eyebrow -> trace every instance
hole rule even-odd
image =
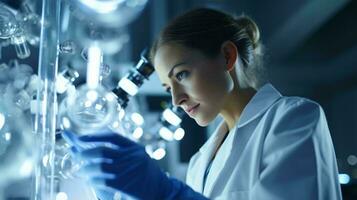
[[[185,62],[180,62],[182,63],[175,64],[171,69],[168,74],[168,77],[171,78],[173,74],[174,69],[179,66],[184,65],[187,63]],[[168,86],[164,83],[161,85],[164,87]]]
[[[173,74],[173,71],[176,67],[186,64],[186,62],[180,62],[182,63],[175,64],[171,69],[168,74],[168,77],[171,78]]]

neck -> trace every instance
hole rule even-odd
[[[254,89],[250,88],[243,89],[239,88],[234,88],[231,93],[227,96],[226,102],[224,107],[220,113],[223,117],[227,125],[229,130],[231,130],[239,119],[243,110],[248,103],[255,94],[256,92]]]

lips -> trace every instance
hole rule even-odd
[[[197,105],[192,106],[185,110],[186,112],[191,114],[192,113],[193,113],[200,104],[195,104]]]

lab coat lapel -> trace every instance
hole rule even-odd
[[[213,163],[212,164],[206,183],[204,190],[204,196],[211,196],[215,185],[217,184],[218,177],[225,176],[229,176],[229,174],[222,174],[222,172],[227,165],[227,163],[235,165],[240,161],[241,156],[248,141],[251,135],[251,131],[244,130],[244,126],[255,119],[262,114],[275,102],[282,96],[271,84],[265,84],[256,94],[248,104],[243,111],[241,117],[234,128],[230,132],[221,148],[217,154]],[[234,156],[232,156],[232,151],[234,148]],[[229,161],[228,159],[231,158],[235,160]]]
[[[215,160],[212,164],[209,176],[207,177],[206,186],[204,190],[204,196],[211,196],[214,191],[215,187],[219,182],[218,177],[226,177],[230,175],[227,169],[235,166],[240,161],[242,153],[243,153],[246,146],[251,135],[251,132],[247,131],[240,131],[245,128],[242,128],[235,127],[235,128],[231,130],[224,143],[216,156]]]
[[[234,132],[229,133],[229,134],[224,142],[224,145],[222,145],[213,162],[208,177],[207,175],[206,185],[205,185],[203,194],[206,196],[210,196],[212,189],[212,188],[215,184],[222,171],[225,166],[226,165],[222,163],[226,163],[230,155],[232,147],[231,148],[233,140],[232,137],[234,137]]]
[[[224,135],[225,134],[221,134],[224,133],[227,128],[225,123],[223,121],[217,128],[207,142],[200,148],[199,153],[199,161],[197,164],[196,169],[194,169],[196,178],[194,180],[195,191],[202,191],[203,189],[203,182],[204,176],[207,166],[213,155],[213,154],[217,147],[219,141],[221,141]]]
[[[248,104],[244,109],[238,122],[238,127],[242,127],[255,119],[262,114],[275,102],[283,96],[270,84],[266,84],[261,88],[259,89]]]

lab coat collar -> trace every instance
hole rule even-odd
[[[237,127],[239,128],[245,125],[263,113],[277,100],[282,96],[274,87],[274,86],[269,83],[267,83],[259,89],[244,109],[238,123]],[[223,119],[206,143],[200,148],[200,152],[210,152],[216,149],[212,148],[212,146],[214,147],[213,143],[219,143],[228,129],[227,125]]]
[[[260,88],[251,100],[247,105],[243,111],[240,119],[235,127],[231,129],[229,134],[225,141],[225,145],[222,145],[221,153],[217,154],[215,160],[216,164],[212,165],[211,169],[210,174],[207,178],[207,181],[204,193],[206,196],[210,196],[213,188],[220,174],[223,169],[226,162],[231,154],[233,146],[238,146],[239,152],[243,151],[244,147],[250,136],[250,134],[248,133],[236,135],[240,128],[252,121],[262,114],[276,101],[282,96],[271,84],[267,84]],[[202,146],[200,150],[200,154],[202,161],[200,167],[198,168],[202,169],[196,172],[202,173],[198,175],[199,179],[195,181],[199,189],[203,188],[203,174],[217,147],[221,142],[225,134],[228,130],[227,125],[223,120],[206,143]]]
[[[205,171],[209,162],[212,158],[213,154],[216,149],[218,145],[223,139],[224,135],[228,129],[227,125],[223,120],[218,126],[211,136],[201,148],[196,156],[200,157],[200,162],[196,163],[198,164],[195,169],[195,175],[194,173],[195,178],[193,180],[193,186],[196,191],[203,192],[203,180]]]
[[[257,92],[246,106],[244,109],[238,122],[238,128],[239,128],[247,124],[259,116],[263,113],[277,100],[283,96],[269,83],[267,83],[257,91]]]

